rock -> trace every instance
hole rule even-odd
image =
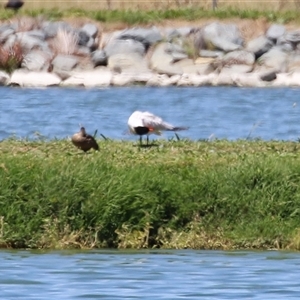
[[[150,63],[150,68],[155,69],[161,65],[165,65],[164,64],[168,65],[173,62],[173,58],[171,54],[165,51],[168,45],[168,43],[159,43],[154,49],[152,54],[150,58],[149,65]]]
[[[188,58],[188,56],[185,51],[182,47],[182,46],[175,43],[167,43],[165,48],[165,52],[171,55],[173,59],[172,58],[172,62],[175,62]]]
[[[5,43],[8,38],[15,33],[15,29],[14,26],[13,26],[9,24],[4,24],[0,26],[0,42],[1,44]]]
[[[108,58],[105,51],[103,50],[97,50],[93,52],[91,56],[91,59],[95,67],[98,66],[106,66],[108,61]]]
[[[183,73],[183,69],[181,67],[174,65],[169,65],[165,64],[165,65],[158,66],[152,70],[156,71],[159,74],[164,74],[168,76],[178,75],[182,75]]]
[[[169,48],[169,43],[159,43],[155,48],[153,52],[149,62],[150,68],[160,74],[166,74],[170,76],[175,75],[182,74],[183,70],[179,66],[173,65],[172,64],[174,60],[173,55],[165,50]]]
[[[109,57],[115,54],[135,53],[140,54],[138,55],[144,56],[145,52],[145,48],[143,44],[140,42],[132,39],[120,40],[116,39],[111,41],[110,41],[108,45],[104,48],[105,54],[106,52],[107,57]]]
[[[195,60],[195,64],[206,64],[210,63],[209,64],[214,62],[215,60],[214,58],[208,57],[199,57]]]
[[[294,51],[295,45],[294,45],[290,42],[286,40],[285,36],[282,36],[278,38],[276,45],[276,47],[281,49],[281,50],[286,52],[290,52]]]
[[[296,73],[281,73],[277,74],[277,78],[273,81],[272,86],[277,87],[279,86],[282,87],[300,86],[300,73],[298,72],[294,72]]]
[[[115,31],[111,32],[102,32],[100,39],[99,48],[100,49],[105,49],[106,46],[110,43],[117,39],[117,38],[120,34],[121,31]]]
[[[300,31],[298,30],[295,31],[287,32],[282,36],[279,37],[277,41],[277,45],[281,47],[283,50],[291,52],[297,48],[297,46],[300,42]]]
[[[40,41],[44,41],[46,40],[46,36],[44,31],[40,30],[30,30],[32,31],[27,31],[27,34],[32,37],[35,38],[42,40]]]
[[[236,65],[241,64],[248,65],[252,66],[254,64],[255,60],[254,54],[250,52],[245,50],[236,50],[238,51],[233,51],[226,54],[221,58],[223,65],[231,65],[235,64]]]
[[[287,61],[288,57],[287,53],[283,51],[279,48],[277,47],[273,47],[273,48],[261,56],[258,60],[258,65],[263,66],[263,67],[276,70],[276,72],[286,72],[287,68]]]
[[[95,39],[91,37],[86,45],[86,47],[88,47],[91,51],[95,51],[96,50],[98,46]]]
[[[134,83],[134,75],[132,74],[127,74],[123,73],[121,74],[117,74],[113,75],[111,82],[112,85],[115,86],[125,86],[130,85]]]
[[[33,50],[24,56],[21,66],[21,67],[29,71],[48,71],[50,67],[50,61],[52,57],[49,53],[39,50]]]
[[[62,21],[53,22],[47,21],[42,24],[42,28],[40,28],[44,31],[46,39],[52,38],[56,36],[59,29],[63,30],[68,32],[73,31],[73,27],[66,22]]]
[[[134,82],[137,84],[145,84],[152,78],[154,74],[150,71],[149,72],[139,73],[135,73],[133,74],[134,78]]]
[[[218,22],[214,22],[206,26],[196,33],[195,38],[195,46],[197,51],[200,51],[201,49],[214,50],[220,50],[226,52],[242,49],[243,41],[240,34],[239,30],[237,26],[233,24],[222,24]]]
[[[274,44],[271,40],[264,36],[260,36],[248,42],[246,49],[247,51],[252,52],[254,53],[255,57],[255,59],[259,58],[260,56],[270,50],[274,45]]]
[[[70,55],[63,55],[59,54],[53,59],[52,64],[53,69],[52,72],[58,75],[58,76],[64,80],[65,79],[71,76],[71,71],[77,66],[78,62],[78,58],[74,56]]]
[[[282,37],[285,33],[286,31],[284,26],[280,24],[272,24],[268,29],[266,33],[266,37],[272,41],[275,45],[277,42],[278,38]]]
[[[137,73],[133,71],[129,72],[130,71],[126,71],[126,72],[118,74],[113,74],[112,81],[111,79],[111,84],[115,86],[125,86],[135,84],[142,85],[140,84],[145,85],[154,75],[154,74],[150,72],[141,73],[139,72]]]
[[[244,74],[233,74],[231,77],[233,81],[233,84],[239,87],[262,87],[266,86],[266,83],[260,79],[259,75],[256,73],[248,73]]]
[[[227,76],[233,74],[248,73],[252,71],[253,70],[253,66],[242,64],[237,65],[225,66],[224,66],[220,72],[220,75],[224,75]]]
[[[83,57],[75,56],[76,59],[78,59],[78,64],[77,62],[76,67],[74,67],[70,73],[71,74],[73,74],[73,72],[77,72],[86,71],[94,70],[95,68],[89,56],[85,57]]]
[[[61,86],[72,86],[70,87],[84,86],[84,75],[83,73],[87,71],[82,71],[84,72],[80,72],[72,74],[72,75],[63,81],[61,82]]]
[[[84,31],[79,31],[77,32],[78,38],[78,45],[82,46],[86,46],[88,43],[91,37]]]
[[[143,44],[146,51],[152,45],[162,40],[162,36],[159,30],[154,26],[150,28],[142,28],[138,27],[127,29],[123,31],[118,35],[117,39],[122,40],[126,40],[130,39],[139,42]]]
[[[6,72],[2,71],[0,71],[0,86],[4,86],[8,84],[9,80],[9,76]]]
[[[192,33],[193,29],[192,27],[180,27],[178,28],[166,28],[165,32],[165,36],[168,41],[172,41],[172,39],[180,37],[186,37]]]
[[[96,69],[88,72],[84,72],[84,78],[83,85],[86,87],[102,87],[109,86],[111,83],[112,77],[112,73],[109,69],[105,68],[98,68]]]
[[[294,73],[289,74],[288,78],[288,82],[289,86],[295,86],[299,87],[300,85],[300,72],[298,71],[296,72],[292,72]]]
[[[300,72],[300,54],[298,53],[291,53],[289,56],[288,61],[287,72]]]
[[[122,72],[127,70],[135,70],[135,72],[145,72],[149,71],[146,60],[138,54],[134,53],[132,54],[124,53],[126,54],[116,54],[109,57],[108,62],[108,66],[110,70],[113,70],[118,69]]]
[[[34,49],[38,49],[43,51],[50,52],[50,49],[47,42],[42,40],[41,39],[31,35],[30,33],[26,32],[21,32],[16,34],[17,41],[20,43],[23,50],[26,53]]]
[[[81,27],[80,31],[85,32],[88,36],[93,38],[95,39],[98,34],[98,27],[94,24],[90,23],[86,23],[85,25]]]
[[[151,77],[146,84],[146,86],[165,86],[163,87],[169,86],[176,85],[176,84],[180,78],[180,76],[178,75],[172,76],[170,77],[165,74],[159,75],[161,74],[156,74]]]
[[[185,27],[160,29],[156,27],[146,28],[137,27],[108,33],[102,32],[100,36],[98,27],[92,23],[87,23],[77,29],[66,22],[47,22],[34,18],[21,19],[17,18],[13,23],[0,25],[0,42],[4,51],[9,51],[19,43],[23,52],[22,69],[15,71],[7,84],[18,84],[25,86],[69,85],[91,87],[99,87],[112,85],[117,86],[140,84],[159,86],[175,85],[180,86],[226,85],[247,86],[299,86],[300,62],[300,29],[289,31],[283,26],[278,24],[271,25],[266,32],[265,36],[261,35],[249,41],[244,49],[244,43],[238,28],[235,24],[222,24],[216,21],[201,28]],[[191,59],[186,51],[194,50],[189,48],[194,37],[195,50],[199,57]],[[6,84],[7,76],[0,73],[0,84]],[[56,57],[50,64],[55,52]],[[60,75],[63,81],[55,75]],[[45,72],[51,70],[52,74]]]
[[[219,74],[214,79],[213,77],[212,84],[214,86],[228,86],[233,85],[233,81],[232,76],[228,76],[228,74],[221,73]]]
[[[11,49],[17,41],[17,36],[14,34],[13,34],[9,36],[5,42],[3,46],[3,49]]]
[[[87,48],[89,47],[84,46],[78,46],[77,50],[72,53],[69,54],[75,54],[79,56],[90,56],[91,52],[91,49]]]
[[[153,77],[153,73],[149,72],[141,73],[139,72],[137,73],[133,71],[126,71],[126,72],[118,74],[113,74],[111,82],[111,85],[116,86],[126,86],[134,84],[143,85],[144,85]]]
[[[200,57],[215,58],[219,58],[223,56],[224,56],[224,52],[222,51],[215,51],[202,49],[202,50],[199,51],[199,55]]]
[[[228,72],[233,73],[243,73],[250,72],[252,69],[255,61],[255,57],[254,54],[248,51],[242,50],[236,50],[238,51],[233,51],[226,54],[220,59],[214,62],[214,64],[217,68],[217,70],[222,70],[223,74],[225,70],[227,74]]]
[[[85,48],[90,52],[91,49],[92,51],[96,50],[97,46],[95,42],[95,39],[87,34],[85,31],[80,30],[80,31],[77,32],[77,38],[78,42],[77,42],[79,46],[87,47]]]
[[[60,84],[61,83],[61,79],[55,74],[50,73],[46,72],[29,72],[25,70],[21,69],[18,69],[13,72],[10,79],[8,84],[11,85],[18,85],[22,87],[43,87],[56,86]]]
[[[266,81],[269,82],[275,80],[277,77],[276,71],[271,70],[271,71],[265,73],[261,75],[260,74],[260,78],[262,81]]]
[[[177,66],[181,68],[184,74],[191,74],[206,75],[214,71],[214,69],[210,63],[196,63],[191,59],[184,59],[180,61],[173,64],[175,66]]]
[[[210,86],[216,77],[216,75],[215,74],[203,75],[189,74],[185,74],[178,80],[177,85],[178,86],[198,86],[196,87],[203,86]]]
[[[73,72],[73,74],[67,79],[63,81],[61,85],[64,86],[83,86],[88,88],[97,87],[105,87],[110,86],[112,80],[112,76],[113,76],[112,72],[106,68],[101,67],[96,69],[88,71],[77,72]]]
[[[300,41],[300,32],[299,30],[295,30],[297,31],[286,32],[284,36],[287,41],[292,43],[294,44],[298,44]]]

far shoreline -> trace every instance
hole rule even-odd
[[[268,20],[269,12],[233,11],[221,12],[195,11],[192,20],[185,20],[184,16],[188,9],[181,9],[168,12],[157,12],[161,19],[152,22],[147,18],[155,12],[144,12],[132,12],[132,24],[123,21],[131,22],[127,11],[116,11],[109,15],[109,11],[100,12],[106,21],[96,20],[97,12],[81,11],[76,18],[76,12],[68,11],[56,12],[57,17],[53,21],[48,18],[54,11],[45,11],[43,15],[31,17],[25,13],[2,22],[0,26],[0,37],[3,42],[0,78],[0,84],[4,86],[37,87],[68,86],[75,87],[80,86],[88,88],[128,86],[196,86],[279,87],[300,87],[300,67],[297,49],[300,45],[297,33],[300,28],[296,21],[297,12],[274,12],[272,16],[275,21]],[[286,24],[279,23],[286,19]],[[169,15],[169,19],[162,18]]]

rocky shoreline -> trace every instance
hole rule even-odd
[[[227,86],[256,87],[300,86],[300,28],[291,30],[280,24],[269,24],[264,32],[247,40],[236,24],[213,21],[201,26],[192,26],[161,28],[156,26],[146,27],[135,27],[106,32],[96,23],[89,21],[79,25],[73,25],[69,22],[63,21],[51,22],[40,17],[34,18],[22,17],[0,25],[0,84],[4,86],[36,87],[65,86],[99,87],[141,85],[152,86]]]

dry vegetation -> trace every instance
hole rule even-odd
[[[54,52],[55,53],[57,53],[69,55],[76,54],[77,50],[78,41],[78,37],[72,32],[69,32],[65,30],[61,29],[59,29],[56,36],[53,40],[49,42],[50,46]]]
[[[63,1],[53,0],[49,0],[45,1],[41,0],[28,0],[26,3],[26,9],[47,9],[54,8],[65,9],[74,8],[94,10],[95,9],[147,9],[151,10],[160,9],[169,9],[186,7],[190,7],[208,9],[212,9],[212,0],[154,0],[150,1],[128,0],[88,0],[84,1],[70,0]],[[270,8],[276,10],[292,10],[300,8],[300,0],[264,0],[260,1],[256,0],[218,0],[217,5],[219,9],[225,9],[229,8],[240,9],[245,9],[270,10]]]

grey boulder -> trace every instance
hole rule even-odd
[[[285,34],[286,30],[284,26],[280,24],[272,24],[268,29],[266,33],[266,37],[272,41],[272,42],[276,44],[277,40]]]
[[[70,55],[63,55],[59,54],[53,59],[52,64],[53,69],[52,72],[58,75],[58,76],[64,80],[65,79],[71,76],[71,71],[77,66],[78,62],[79,62],[77,57]]]
[[[271,49],[274,45],[274,44],[271,40],[264,36],[260,36],[248,42],[246,49],[246,50],[254,53],[256,59]]]
[[[21,66],[23,68],[30,71],[48,71],[50,67],[51,54],[40,50],[33,50],[24,56]]]
[[[108,61],[108,58],[105,51],[103,50],[97,50],[93,52],[92,51],[91,58],[92,62],[96,68],[97,65],[98,66],[106,66]]]
[[[146,50],[144,44],[138,41],[131,39],[123,39],[125,40],[114,39],[113,41],[112,39],[104,49],[105,52],[107,56],[108,57],[115,54],[134,53],[140,54],[142,56],[145,54]]]
[[[215,50],[220,50],[226,52],[242,49],[244,42],[242,38],[239,30],[237,26],[233,24],[222,24],[218,22],[214,22],[204,27],[199,31],[195,35],[195,46],[197,51],[202,49]]]
[[[142,28],[138,27],[127,29],[123,31],[119,34],[117,38],[121,40],[126,40],[131,39],[135,41],[137,41],[143,44],[146,50],[152,45],[162,40],[163,38],[160,32],[157,28],[153,26],[154,27],[148,28]]]

